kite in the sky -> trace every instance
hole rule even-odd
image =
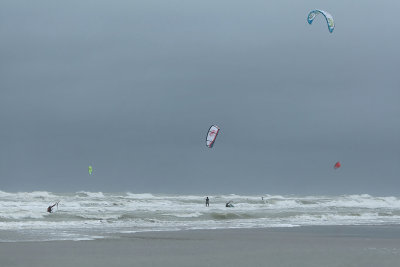
[[[216,139],[217,136],[220,129],[218,126],[214,125],[212,125],[209,129],[207,135],[206,142],[206,146],[210,148],[212,148]]]
[[[88,169],[89,175],[92,175],[93,169],[91,165],[89,165]]]
[[[334,29],[335,25],[334,23],[333,16],[327,12],[322,10],[312,10],[308,15],[307,20],[309,24],[313,24],[312,23],[314,19],[318,14],[322,14],[325,18],[327,23],[329,32],[332,33]]]
[[[341,167],[341,163],[340,162],[336,162],[334,166],[334,169],[337,169]]]

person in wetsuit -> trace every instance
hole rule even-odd
[[[234,207],[232,203],[230,202],[232,201],[230,201],[226,203],[226,207]]]
[[[210,206],[209,205],[209,199],[210,198],[206,197],[206,207]]]
[[[58,202],[54,204],[55,205],[50,206],[47,208],[47,212],[52,213],[52,211],[53,207],[57,205],[58,203]]]

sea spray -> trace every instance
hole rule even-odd
[[[392,196],[384,197],[378,197],[367,195],[316,196],[246,195],[210,195],[210,207],[205,207],[205,196],[199,195],[181,195],[118,193],[88,192],[82,191],[71,193],[57,193],[41,191],[12,193],[0,191],[0,241],[9,242],[18,241],[55,240],[85,240],[131,232],[158,231],[171,231],[193,229],[209,229],[271,227],[290,227],[312,225],[373,225],[400,224],[400,199]],[[59,208],[53,213],[46,213],[47,206],[60,200]],[[235,204],[233,208],[224,207],[227,201],[231,201]]]

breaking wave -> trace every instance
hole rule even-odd
[[[15,234],[0,235],[0,241],[37,240],[65,240],[70,235],[72,240],[85,240],[117,233],[149,231],[165,231],[195,229],[241,228],[264,227],[288,227],[312,225],[373,225],[400,224],[400,199],[394,196],[382,197],[377,197],[365,194],[359,195],[327,196],[292,196],[270,195],[259,196],[249,195],[220,195],[210,196],[210,207],[205,207],[205,196],[193,195],[169,195],[145,193],[141,194],[127,193],[110,193],[81,191],[73,193],[56,193],[43,191],[11,193],[0,191],[0,231],[8,231]],[[61,201],[51,214],[46,212],[47,207],[57,201]],[[225,207],[226,201],[232,201],[235,207],[229,208]]]

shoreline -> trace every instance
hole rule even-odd
[[[0,266],[4,267],[13,266],[80,266],[161,266],[165,267],[188,266],[300,266],[308,267],[319,266],[377,266],[398,267],[400,263],[400,225],[386,225],[382,226],[309,226],[285,228],[220,229],[204,230],[160,231],[120,234],[101,239],[85,241],[0,242]]]
[[[270,227],[265,227],[221,228],[199,229],[188,229],[166,230],[155,230],[131,232],[121,232],[109,233],[103,236],[78,239],[74,240],[75,239],[34,240],[0,241],[0,245],[10,243],[21,243],[44,242],[86,242],[104,240],[118,240],[125,237],[132,237],[136,235],[161,235],[171,233],[183,233],[217,231],[256,231],[279,232],[307,232],[307,229],[314,229],[310,233],[320,232],[324,229],[364,229],[385,230],[383,229],[400,230],[400,224],[369,225],[361,224],[359,225],[305,225]],[[15,230],[0,230],[0,235],[7,233],[15,233]]]

